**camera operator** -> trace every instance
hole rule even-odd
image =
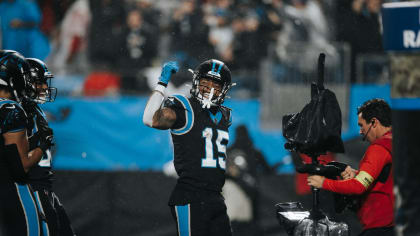
[[[365,102],[357,111],[358,117],[358,123],[363,140],[367,140],[371,143],[359,164],[359,170],[355,170],[348,166],[341,174],[343,180],[333,180],[317,175],[309,176],[307,180],[309,185],[316,188],[320,188],[337,193],[347,195],[352,195],[352,198],[356,198],[358,203],[356,207],[358,217],[362,225],[363,230],[360,236],[377,236],[379,232],[381,236],[390,236],[394,235],[394,204],[393,185],[392,162],[392,137],[391,114],[391,108],[384,100],[378,99],[372,99]]]

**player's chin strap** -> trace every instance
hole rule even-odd
[[[143,123],[148,126],[151,127],[153,126],[153,117],[156,111],[160,108],[162,103],[164,99],[164,92],[166,88],[162,85],[158,84],[155,88],[155,89],[153,93],[149,99],[146,105],[143,116]]]
[[[206,108],[209,109],[212,105],[214,106],[215,104],[211,101],[214,95],[214,88],[211,88],[210,94],[209,94],[208,98],[206,98],[204,97],[202,101],[202,108]]]

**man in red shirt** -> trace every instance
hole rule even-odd
[[[358,236],[379,236],[394,236],[394,204],[393,185],[392,162],[392,138],[391,111],[390,107],[384,100],[378,99],[373,99],[365,102],[362,106],[358,108],[358,123],[363,140],[367,140],[371,143],[360,162],[359,170],[355,170],[348,166],[341,174],[343,180],[333,180],[317,175],[309,176],[307,180],[309,185],[316,188],[320,188],[337,193],[356,196],[359,198],[359,206],[357,210],[357,214],[363,228],[362,233]]]

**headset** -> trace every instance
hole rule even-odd
[[[375,120],[373,120],[369,123],[371,123],[371,125],[368,130],[365,134],[362,139],[364,141],[366,141],[366,138],[371,129],[375,122]]]

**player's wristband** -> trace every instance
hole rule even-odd
[[[161,85],[165,87],[166,88],[167,87],[167,83],[165,83],[161,81],[160,82],[159,80],[158,85]]]
[[[160,81],[156,87],[155,87],[154,91],[156,91],[162,94],[163,96],[164,94],[164,92],[166,88],[166,86],[162,85]]]

